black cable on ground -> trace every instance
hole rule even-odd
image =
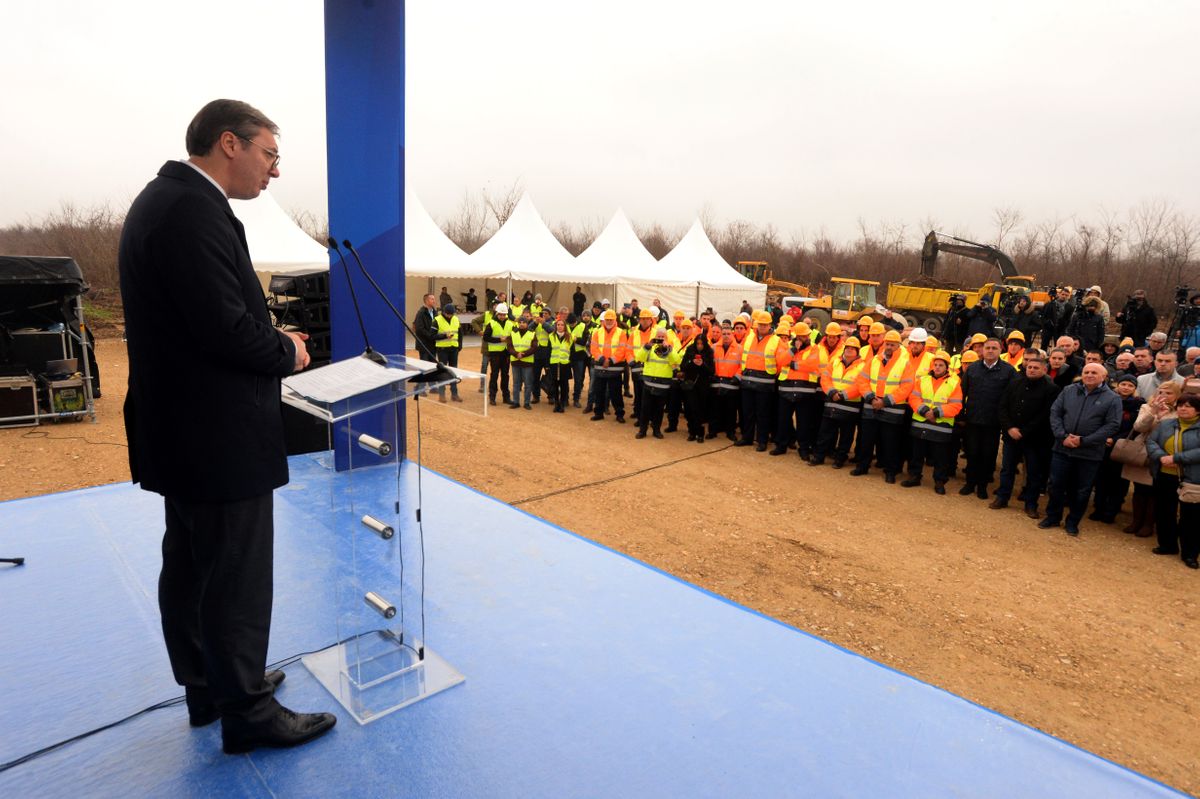
[[[0,765],[0,773],[4,772],[29,762],[71,744],[124,724],[147,713],[164,708],[177,706],[185,702],[185,696],[181,695],[154,704],[118,720],[79,734],[21,756]],[[267,671],[285,668],[306,656],[347,643],[357,638],[386,631],[378,629],[351,636],[329,645],[316,649],[291,655],[267,666]]]
[[[51,436],[47,431],[31,430],[22,434],[21,438],[38,438],[52,440],[81,440],[93,445],[108,445],[113,446],[128,447],[127,443],[100,441],[94,441],[82,436]]]
[[[649,472],[691,460],[719,453],[735,446],[734,444],[728,444],[722,447],[651,466],[631,472],[621,474],[595,481],[580,484],[511,502],[511,507],[538,501],[582,489],[602,485],[640,475]]]

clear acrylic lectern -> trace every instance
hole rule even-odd
[[[358,356],[284,379],[282,401],[329,423],[330,451],[323,458],[331,549],[335,557],[337,645],[302,659],[306,667],[362,725],[461,682],[466,678],[424,645],[424,547],[413,504],[402,497],[401,460],[396,456],[402,449],[401,403],[432,393],[436,395],[461,380],[481,375],[460,369],[437,375],[437,364],[403,356],[387,356],[384,366]]]

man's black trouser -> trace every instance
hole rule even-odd
[[[595,367],[593,371],[593,379],[596,389],[595,396],[594,415],[599,417],[604,415],[610,401],[617,419],[624,418],[625,411],[622,393],[622,373],[619,367],[611,367],[605,368]]]
[[[737,419],[740,406],[740,390],[736,388],[719,388],[714,384],[713,391],[713,403],[714,411],[710,420],[709,433],[723,433],[732,440],[737,434]]]
[[[456,347],[440,347],[436,349],[437,361],[442,364],[457,368],[460,350]],[[450,385],[452,396],[458,396],[458,384],[457,382]],[[438,389],[439,396],[444,398],[445,394],[445,386]]]
[[[987,486],[993,481],[999,452],[1000,436],[1001,431],[999,425],[980,425],[968,423],[965,434],[965,446],[967,463],[965,481],[976,486]]]
[[[923,470],[927,456],[931,456],[933,463],[933,478],[936,483],[945,483],[949,479],[951,460],[953,456],[952,447],[951,427],[947,426],[944,437],[923,437],[919,435],[912,435],[911,453],[908,464],[908,473],[910,477],[918,480],[922,478]]]
[[[642,405],[638,421],[640,432],[645,433],[648,428],[656,432],[661,432],[661,425],[667,398],[666,390],[643,390],[642,397]]]
[[[157,587],[164,638],[175,680],[186,688],[190,700],[210,699],[224,716],[237,716],[253,722],[265,719],[275,712],[271,689],[264,680],[272,607],[273,577],[273,493],[268,493],[248,499],[223,503],[197,503],[169,497],[165,499],[166,530],[162,542],[163,565]]]
[[[836,462],[844,463],[849,456],[852,441],[861,419],[859,415],[840,415],[836,416],[827,415],[822,419],[813,455],[822,462],[831,450]]]
[[[644,399],[643,374],[643,369],[632,370],[633,397],[632,408],[632,416],[639,419],[642,412]]]
[[[498,383],[503,399],[506,403],[510,402],[510,393],[509,354],[507,351],[489,352],[489,400],[496,400]]]
[[[1178,502],[1179,477],[1160,472],[1153,481],[1154,511],[1158,545],[1164,552],[1179,551],[1182,559],[1194,559],[1200,556],[1200,504]]]
[[[1012,497],[1018,467],[1024,464],[1025,472],[1025,483],[1019,497],[1026,508],[1036,510],[1041,495],[1045,493],[1048,479],[1051,456],[1051,442],[1047,440],[1032,442],[1026,437],[1016,441],[1005,435],[998,486],[995,492],[995,499],[1007,501]]]
[[[741,390],[742,427],[741,438],[746,441],[755,441],[761,446],[765,446],[771,433],[772,424],[774,420],[776,395],[774,386],[762,387],[751,384],[743,383]]]
[[[865,452],[869,453],[878,447],[878,460],[885,474],[895,475],[900,473],[905,454],[904,443],[905,426],[899,418],[894,422],[881,420],[877,411],[875,416],[868,417],[864,415],[860,434]],[[858,468],[867,469],[870,464],[869,460],[859,461]]]

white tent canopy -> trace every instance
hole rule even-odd
[[[260,273],[275,274],[295,273],[330,268],[329,251],[300,228],[278,204],[268,191],[264,191],[254,200],[230,200],[231,208],[245,228],[247,243],[255,271]]]
[[[669,253],[658,262],[658,279],[672,283],[687,281],[692,297],[681,298],[679,307],[686,311],[696,313],[711,306],[720,318],[733,317],[746,299],[756,308],[766,307],[766,286],[751,280],[733,269],[716,250],[707,236],[698,218],[686,234]],[[672,289],[673,294],[679,289]]]
[[[641,243],[623,210],[619,208],[603,231],[576,259],[577,265],[590,274],[589,297],[598,300],[607,297],[617,306],[636,298],[642,307],[648,306],[650,298],[658,295],[652,277],[658,269],[658,262]]]
[[[406,189],[405,200],[404,261],[406,297],[406,314],[411,318],[420,306],[424,293],[439,294],[442,287],[446,288],[461,311],[464,307],[464,296],[469,288],[474,287],[480,296],[478,304],[481,311],[484,305],[483,294],[487,280],[491,280],[494,287],[506,285],[507,274],[498,272],[490,274],[481,273],[476,263],[443,232],[411,189]]]

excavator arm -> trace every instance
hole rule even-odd
[[[1006,280],[1018,276],[1017,270],[1012,260],[1004,253],[993,247],[942,234],[946,238],[958,243],[949,243],[941,241],[935,231],[930,231],[926,236],[922,252],[921,276],[933,279],[938,252],[947,252],[991,264],[997,268]]]

